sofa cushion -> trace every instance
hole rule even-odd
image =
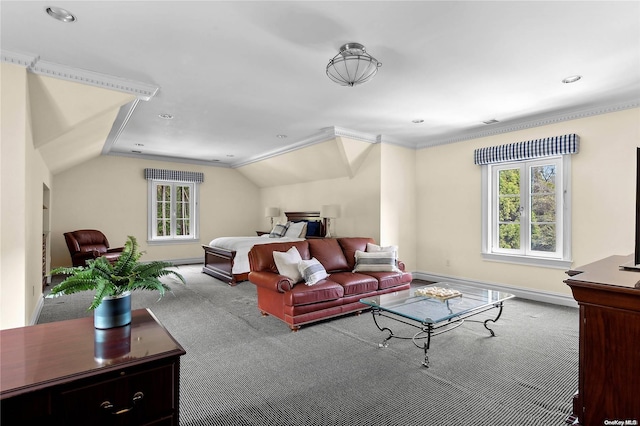
[[[389,271],[400,272],[397,266],[397,251],[391,251],[364,252],[356,249],[355,257],[356,263],[353,272],[362,272],[369,271],[376,272]]]
[[[347,270],[352,271],[355,266],[355,251],[357,250],[366,251],[367,243],[372,243],[375,241],[371,238],[351,237],[346,238],[338,238],[337,240],[340,245],[347,260],[348,264]]]
[[[285,305],[293,306],[304,305],[340,299],[344,296],[344,290],[341,285],[328,279],[325,279],[312,286],[298,285],[283,294],[284,302]]]
[[[364,272],[361,274],[365,274],[373,277],[378,280],[378,290],[382,290],[398,286],[404,284],[412,282],[412,273],[396,272]]]
[[[299,270],[298,266],[302,259],[298,251],[294,245],[290,249],[285,252],[275,251],[273,253],[274,261],[280,275],[283,275],[291,279],[293,285],[302,280],[302,276]]]
[[[310,255],[318,260],[324,267],[328,273],[350,270],[344,254],[339,244],[336,239],[328,238],[324,239],[308,239]]]
[[[319,281],[327,277],[328,275],[325,269],[321,263],[317,259],[313,258],[312,259],[299,261],[297,266],[300,274],[305,283],[305,285],[310,286],[315,285]]]
[[[350,295],[369,293],[378,289],[378,281],[373,276],[350,272],[339,272],[331,274],[331,280],[336,282],[343,286],[345,296]]]

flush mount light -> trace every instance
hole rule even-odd
[[[76,17],[71,13],[63,8],[55,7],[46,7],[46,12],[52,17],[63,22],[70,23],[76,21]]]
[[[575,75],[564,78],[562,81],[562,83],[569,84],[567,83],[572,83],[576,82],[582,78],[582,76],[578,75]]]
[[[422,119],[416,119],[411,121],[413,122],[411,123],[419,124],[424,122],[424,120]]]
[[[494,124],[499,122],[499,121],[495,119],[491,119],[489,120],[483,121],[483,123],[488,125],[490,124]]]
[[[162,113],[164,114],[159,114],[159,117],[163,119],[170,120],[174,118],[173,115],[166,113]]]
[[[326,68],[326,75],[333,81],[344,86],[353,86],[367,82],[373,78],[382,64],[366,52],[365,48],[362,44],[356,43],[348,43],[341,46],[340,51],[328,64]]]

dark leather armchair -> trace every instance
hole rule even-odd
[[[109,243],[106,237],[101,231],[85,229],[64,233],[65,238],[71,257],[73,266],[85,266],[87,260],[97,258],[103,256],[107,258],[110,262],[115,262],[119,257],[124,247],[110,248]]]

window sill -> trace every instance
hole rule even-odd
[[[531,266],[551,268],[569,270],[573,262],[570,260],[535,257],[518,256],[512,255],[489,253],[482,253],[483,260],[497,262],[517,264]]]
[[[147,239],[147,244],[151,246],[154,245],[165,245],[184,244],[188,244],[199,243],[199,238],[195,238],[191,239],[174,239],[152,240]]]

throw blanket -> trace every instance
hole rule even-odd
[[[212,240],[209,244],[209,246],[229,250],[235,250],[236,252],[232,269],[232,274],[237,274],[248,273],[250,269],[248,257],[249,250],[256,244],[264,244],[280,242],[303,241],[303,238],[294,238],[288,237],[274,238],[270,238],[268,234],[254,237],[220,237]]]

